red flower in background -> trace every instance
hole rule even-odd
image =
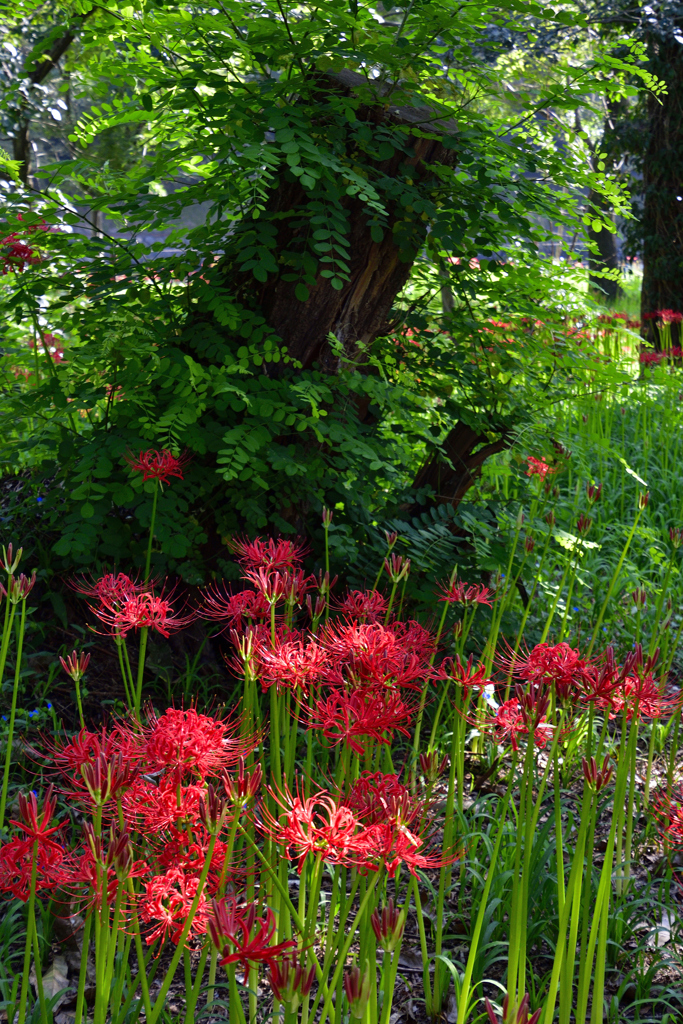
[[[276,684],[279,693],[286,688],[297,690],[307,690],[309,686],[318,682],[325,669],[327,658],[326,653],[314,640],[308,643],[296,637],[289,640],[277,636],[274,647],[267,642],[257,643],[254,648],[255,662],[260,675],[261,684],[264,691]]]
[[[400,694],[389,691],[357,690],[349,692],[339,690],[317,700],[314,706],[309,712],[309,729],[320,730],[333,746],[345,741],[358,755],[365,753],[365,747],[359,740],[360,736],[370,738],[382,743],[391,743],[391,732],[396,731],[409,737],[407,725],[415,711],[414,707],[402,700]]]
[[[358,838],[362,831],[360,823],[349,807],[337,802],[324,789],[309,798],[293,795],[286,787],[283,794],[272,794],[285,814],[274,817],[264,808],[264,823],[261,827],[284,847],[288,858],[297,858],[299,875],[308,855],[319,856],[334,864],[353,865],[359,853]]]
[[[547,475],[556,472],[555,468],[551,467],[543,460],[536,459],[535,457],[529,456],[527,459],[528,467],[526,475],[530,477],[537,474],[543,481]]]
[[[363,591],[355,590],[348,593],[336,606],[338,611],[349,618],[358,620],[362,623],[368,622],[373,623],[377,622],[385,616],[389,602],[385,596],[376,591]]]
[[[170,600],[162,593],[158,596],[148,591],[143,592],[117,593],[111,596],[100,596],[100,607],[91,609],[97,617],[110,628],[111,633],[126,636],[131,629],[145,628],[154,630],[165,637],[190,625],[196,618],[195,611],[182,615],[175,614]]]
[[[161,484],[168,484],[171,476],[182,479],[184,470],[192,459],[187,452],[177,458],[169,450],[150,450],[139,452],[138,456],[129,453],[124,457],[132,470],[143,474],[143,482],[152,479],[158,480]]]
[[[247,985],[250,963],[265,963],[271,966],[284,954],[297,949],[296,940],[292,939],[275,944],[272,941],[276,933],[276,918],[271,908],[266,908],[265,917],[258,917],[256,905],[238,908],[236,899],[232,896],[213,901],[208,926],[210,937],[219,952],[221,967],[233,963],[239,963],[245,970],[244,985]]]
[[[439,599],[440,602],[455,603],[462,603],[469,607],[474,604],[482,604],[491,607],[491,599],[493,596],[493,591],[486,587],[478,584],[472,585],[462,582],[455,582],[447,587],[442,585],[441,590],[442,595]]]
[[[270,605],[262,593],[258,591],[244,590],[233,594],[222,588],[222,584],[212,584],[204,594],[204,600],[201,610],[201,617],[214,621],[225,622],[227,626],[242,631],[244,618],[248,621],[268,619],[270,615]]]
[[[239,563],[247,569],[256,570],[262,568],[270,571],[274,570],[293,569],[300,565],[308,549],[305,543],[282,539],[275,540],[271,538],[267,540],[258,537],[251,541],[246,539],[236,538],[228,540],[228,546],[236,556]]]

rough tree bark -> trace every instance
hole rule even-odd
[[[648,38],[649,69],[666,82],[667,92],[658,97],[648,96],[648,125],[642,164],[643,180],[642,238],[643,252],[643,280],[641,296],[641,316],[644,334],[651,343],[658,344],[658,338],[651,316],[656,310],[667,309],[683,312],[683,180],[680,173],[683,163],[683,46],[679,41],[683,27],[683,16],[672,19],[666,31],[651,34]]]
[[[357,354],[359,341],[365,344],[392,329],[391,312],[395,299],[408,279],[412,264],[427,239],[426,223],[418,214],[395,203],[389,203],[389,225],[380,242],[373,240],[366,206],[355,197],[344,202],[349,224],[350,277],[341,290],[335,290],[327,278],[318,277],[305,303],[295,297],[295,284],[273,275],[259,290],[258,302],[268,322],[288,347],[289,354],[307,368],[316,363],[327,373],[337,372],[339,360],[328,340],[331,333],[340,341],[347,359]],[[357,121],[376,125],[389,124],[416,129],[410,136],[410,155],[397,150],[390,159],[374,163],[378,172],[389,179],[408,175],[427,195],[439,180],[432,168],[435,163],[453,167],[458,157],[453,149],[445,147],[439,139],[421,137],[419,131],[455,135],[457,126],[428,108],[389,106],[379,101],[367,103],[356,111]],[[444,443],[445,459],[439,453],[431,455],[416,477],[415,488],[433,489],[433,502],[458,502],[473,483],[485,459],[508,444],[507,437],[494,442],[458,422]],[[281,178],[265,208],[278,225],[277,251],[295,249],[306,228],[306,219],[296,215],[306,204],[306,194],[298,181]],[[360,75],[346,71],[326,76],[328,86],[348,95],[360,88],[367,90],[368,82]],[[228,261],[226,268],[234,283],[234,268]],[[352,157],[352,141],[349,136],[347,152]],[[415,511],[429,503],[425,497]],[[359,409],[363,420],[365,410]]]

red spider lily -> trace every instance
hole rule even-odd
[[[129,452],[124,458],[132,470],[143,474],[143,482],[153,478],[163,484],[169,484],[171,476],[183,480],[183,472],[191,460],[189,454],[185,453],[176,458],[169,450],[150,450],[140,451],[137,457]]]
[[[647,605],[647,593],[644,588],[638,587],[635,591],[631,593],[631,597],[636,607],[641,609]]]
[[[655,814],[659,821],[663,839],[672,846],[679,848],[683,847],[683,785],[679,785],[672,792],[670,796],[664,793],[654,805]]]
[[[511,1015],[509,1009],[509,997],[506,993],[503,1003],[503,1014],[501,1024],[537,1024],[540,1018],[542,1010],[540,1008],[532,1014],[529,1013],[529,996],[527,992],[524,996],[517,1010],[513,1009]],[[485,1004],[490,1024],[499,1024],[492,1005],[489,1000],[485,996]]]
[[[173,607],[169,599],[162,594],[157,596],[150,592],[127,595],[123,600],[102,598],[100,607],[92,609],[95,615],[110,628],[112,635],[126,636],[132,629],[152,629],[166,637],[190,625],[197,618],[194,610],[184,615],[174,614]]]
[[[185,773],[197,774],[202,779],[209,775],[217,776],[223,769],[236,765],[240,759],[255,748],[257,741],[255,737],[247,738],[238,736],[239,724],[237,720],[222,720],[198,713],[193,707],[185,710],[169,708],[164,714],[158,717],[152,711],[148,716],[148,724],[139,732],[126,729],[126,737],[132,749],[137,748],[140,757],[144,757],[150,771],[169,770],[176,780]]]
[[[201,617],[214,621],[225,622],[227,626],[240,631],[243,627],[243,620],[251,621],[268,619],[270,615],[270,605],[261,592],[249,590],[240,591],[234,594],[222,589],[222,584],[212,584],[205,593],[201,613]]]
[[[320,857],[329,862],[346,866],[354,864],[359,854],[358,842],[362,835],[362,828],[358,820],[349,807],[335,801],[326,791],[322,790],[308,799],[293,795],[286,787],[283,794],[271,793],[286,815],[274,817],[264,808],[263,829],[281,845],[290,859],[297,858],[299,875],[309,854]]]
[[[628,676],[619,683],[612,692],[611,697],[612,717],[626,709],[626,720],[630,721],[636,714],[638,718],[659,718],[672,713],[680,707],[683,697],[667,698],[661,693],[659,686],[651,674]]]
[[[530,477],[537,474],[541,480],[545,480],[546,476],[555,472],[555,468],[551,467],[543,460],[536,459],[535,457],[529,456],[527,459],[528,467],[526,475]]]
[[[17,233],[13,233],[0,240],[0,262],[2,275],[23,272],[27,266],[34,265],[41,262],[41,257],[36,254],[34,249],[21,239]]]
[[[228,541],[228,545],[236,556],[239,563],[247,569],[254,570],[263,569],[269,571],[287,569],[291,570],[299,566],[308,550],[308,546],[302,542],[296,542],[286,539],[275,540],[270,537],[267,541],[257,536],[252,542],[246,539],[234,538]]]
[[[406,912],[404,908],[401,912],[395,908],[393,898],[390,897],[387,903],[382,909],[381,914],[376,909],[371,916],[371,925],[379,946],[387,953],[393,953],[401,943],[406,920]]]
[[[382,822],[399,819],[408,825],[422,814],[424,802],[413,796],[408,789],[395,774],[363,772],[353,784],[344,802],[365,825],[373,825]]]
[[[0,563],[6,574],[11,575],[15,573],[21,559],[23,552],[23,548],[19,548],[15,557],[13,553],[13,544],[11,543],[6,547],[2,545],[2,559]]]
[[[639,363],[642,365],[656,365],[663,361],[666,353],[647,350],[642,350],[639,355]]]
[[[334,745],[344,742],[359,755],[365,753],[365,748],[358,737],[372,738],[382,743],[390,743],[392,731],[397,731],[406,736],[410,735],[407,725],[415,711],[415,707],[403,701],[400,695],[389,691],[357,690],[349,692],[338,690],[318,700],[309,712],[309,729],[321,730],[326,738]]]
[[[462,689],[465,696],[472,690],[480,690],[489,682],[485,666],[481,663],[475,668],[472,654],[464,665],[457,654],[454,658],[446,657],[433,675],[434,681],[453,680]]]
[[[344,685],[348,682],[359,688],[400,687],[421,690],[421,680],[432,671],[428,661],[433,651],[433,642],[428,632],[416,622],[397,622],[386,626],[376,623],[340,622],[326,626],[318,641],[329,657],[326,680],[333,685]]]
[[[209,923],[209,933],[211,940],[219,952],[221,967],[233,963],[239,963],[245,970],[244,985],[247,984],[250,965],[254,963],[264,963],[271,965],[280,957],[297,948],[297,940],[291,939],[273,945],[272,941],[276,933],[276,916],[270,908],[266,908],[265,917],[257,918],[257,908],[253,904],[246,908],[238,908],[234,897],[226,897],[220,900],[213,901]]]
[[[253,569],[248,569],[245,573],[245,578],[251,583],[267,602],[269,606],[276,604],[285,598],[285,579],[283,574],[278,571],[271,571],[263,568]]]
[[[273,685],[277,686],[278,693],[286,688],[307,691],[308,687],[318,682],[324,671],[327,661],[327,654],[314,640],[307,644],[302,639],[282,640],[278,637],[273,647],[263,642],[254,646],[254,659],[264,692]]]
[[[174,944],[178,944],[199,886],[199,877],[177,866],[170,868],[164,873],[153,877],[145,884],[145,892],[140,902],[139,915],[142,923],[155,925],[146,936],[146,940],[149,945],[156,940],[170,938]],[[210,906],[204,893],[202,891],[187,938],[206,933],[209,916]]]
[[[345,598],[336,604],[336,609],[340,614],[359,621],[363,623],[368,622],[374,623],[385,617],[389,600],[377,591],[349,591]]]
[[[308,969],[294,958],[284,954],[280,959],[273,959],[270,964],[269,983],[276,1000],[287,1005],[291,1012],[296,1012],[301,1000],[310,993],[315,975],[315,965]]]
[[[679,549],[683,541],[683,530],[678,527],[670,527],[669,531],[670,541],[674,549]]]
[[[130,750],[122,734],[117,730],[109,732],[103,727],[100,733],[90,732],[83,727],[68,743],[47,745],[53,761],[62,773],[76,772],[80,780],[80,770],[85,765],[93,765],[100,757],[111,758],[119,755],[125,758],[127,764],[131,764],[135,759],[134,751]]]
[[[385,822],[373,826],[365,831],[360,844],[365,858],[358,866],[371,870],[384,866],[389,878],[394,878],[399,866],[404,865],[412,875],[417,876],[417,870],[437,870],[456,861],[461,854],[458,852],[430,854],[427,840],[420,835],[412,832],[404,825]]]
[[[660,309],[644,315],[643,319],[648,319],[657,320],[664,324],[680,323],[683,319],[683,314],[671,309]]]
[[[65,658],[60,656],[60,662],[65,672],[75,681],[80,681],[83,677],[87,669],[91,655],[81,652],[80,656],[75,650]]]
[[[133,596],[149,591],[155,585],[153,580],[141,583],[132,579],[125,574],[106,574],[98,579],[88,580],[84,577],[80,580],[71,581],[70,585],[79,593],[87,597],[95,598],[101,602],[114,606],[122,604]]]
[[[558,696],[562,699],[576,698],[590,665],[580,655],[578,650],[571,648],[569,644],[562,642],[556,645],[538,644],[525,655],[519,653],[508,658],[499,658],[499,663],[507,672],[511,671],[518,678],[530,681],[535,684],[544,683],[553,685]]]
[[[206,791],[202,782],[188,785],[178,784],[177,779],[172,775],[167,778],[163,778],[156,784],[145,779],[139,779],[122,797],[122,810],[127,827],[134,831],[149,835],[175,828],[181,829],[192,826],[198,821],[200,804]]]
[[[493,591],[486,587],[478,584],[472,585],[462,582],[455,582],[449,586],[441,585],[441,591],[442,595],[439,599],[440,602],[455,603],[460,603],[469,607],[475,604],[482,604],[491,607],[492,603]]]
[[[546,721],[543,714],[531,713],[522,706],[517,698],[512,698],[501,705],[498,709],[492,723],[494,733],[498,743],[509,742],[515,752],[518,748],[518,737],[527,737],[531,734],[537,747],[544,747],[552,738],[554,727]]]
[[[54,889],[62,884],[66,876],[63,867],[65,857],[63,848],[51,840],[35,842],[29,839],[16,838],[0,847],[0,891],[10,892],[13,897],[25,902],[29,899],[31,891],[31,878],[35,858],[36,878],[35,891],[39,892]]]

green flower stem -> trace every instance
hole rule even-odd
[[[516,755],[513,751],[512,763],[507,791],[504,801],[502,811],[498,819],[498,826],[496,838],[490,860],[484,888],[481,896],[464,974],[461,982],[459,994],[457,1024],[466,1024],[471,995],[473,973],[479,950],[479,945],[493,879],[496,873],[497,863],[511,800],[512,785],[516,760]]]
[[[332,996],[338,984],[341,980],[343,971],[350,948],[354,939],[358,923],[363,919],[368,905],[372,897],[381,872],[377,871],[373,875],[357,913],[352,923],[348,934],[341,945],[335,970],[328,988],[328,993],[322,1008],[318,1024],[323,1024],[330,1013],[332,1001]],[[319,990],[311,1012],[311,1017],[315,1017],[316,1010],[323,993],[322,986]],[[344,935],[342,931],[340,937]]]
[[[142,627],[140,633],[139,653],[138,658],[137,678],[135,690],[134,707],[135,716],[139,719],[141,706],[143,681],[147,642],[149,629],[146,627]]]
[[[196,914],[210,868],[216,841],[216,836],[212,834],[202,870],[200,875],[196,893],[192,903],[182,931],[179,937],[177,947],[166,973],[150,1016],[147,1020],[147,1024],[156,1024],[164,1008],[167,994],[172,982],[194,919]]]
[[[24,1024],[29,997],[29,986],[30,964],[33,934],[33,923],[35,919],[35,896],[37,873],[37,842],[33,844],[32,861],[27,927],[25,941],[22,977],[18,1019],[18,1024]]]
[[[81,955],[77,996],[74,1024],[82,1024],[86,980],[90,941],[90,936],[94,910],[86,918],[83,929]]]
[[[590,644],[586,653],[586,659],[590,658],[610,600],[615,586],[624,563],[627,554],[636,531],[643,509],[638,507],[632,526],[609,584],[607,593],[600,610],[592,636]]]
[[[21,667],[26,617],[26,599],[21,600],[21,611],[19,633],[17,643],[16,662],[8,734],[3,774],[2,791],[0,798],[0,834],[4,826],[5,815],[8,791],[10,766],[12,757],[13,740]],[[14,606],[10,619],[10,629],[14,613]],[[0,683],[2,678],[2,671],[0,671]],[[2,666],[4,670],[4,661]]]
[[[156,517],[159,490],[161,485],[157,479],[155,489],[154,487],[148,542],[146,555],[144,579],[146,583],[149,578],[151,563],[151,559]]]
[[[423,685],[415,725],[412,756],[413,768],[411,780],[414,786],[415,766],[418,759],[422,722],[430,680],[426,678]],[[437,632],[434,642],[434,649],[429,664],[433,664],[436,652],[443,630],[449,605],[445,600]],[[457,572],[457,566],[455,566],[450,576],[449,587],[453,585]],[[446,683],[437,714],[437,721],[448,687]],[[436,725],[431,732],[433,737]]]

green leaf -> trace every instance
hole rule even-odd
[[[80,513],[83,519],[89,519],[93,517],[95,513],[95,510],[93,506],[90,502],[86,502],[81,506]]]

